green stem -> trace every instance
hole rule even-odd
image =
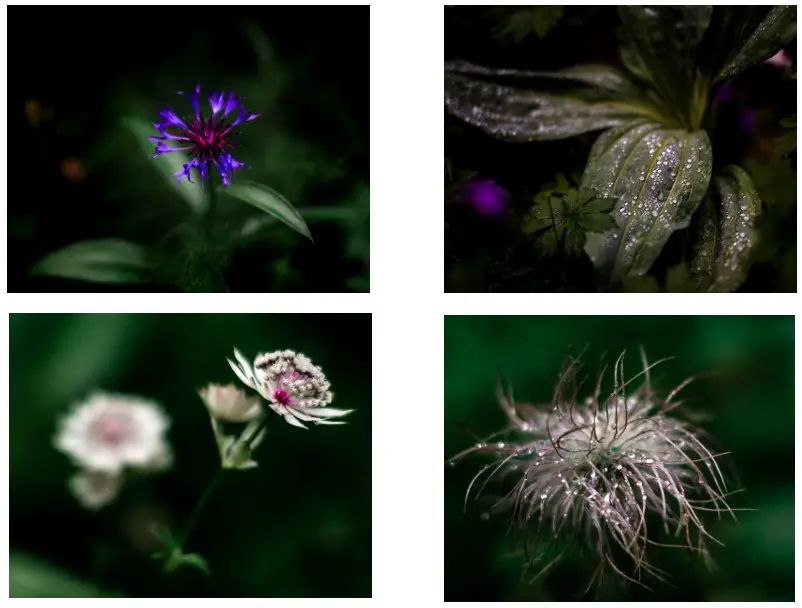
[[[266,414],[259,425],[255,428],[253,432],[246,438],[243,441],[248,448],[250,448],[252,443],[261,432],[267,425],[267,421],[269,416]]]
[[[179,544],[183,547],[186,543],[197,524],[201,514],[209,500],[219,485],[224,473],[224,469],[220,469],[207,487],[194,509],[185,527]]]
[[[205,223],[207,237],[211,237],[215,221],[217,202],[217,195],[215,187],[215,181],[210,170],[207,183],[207,186],[209,190],[208,203],[208,207],[204,217],[204,225]]]

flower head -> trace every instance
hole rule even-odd
[[[224,187],[229,186],[235,170],[241,168],[245,164],[234,159],[229,150],[234,146],[229,139],[238,133],[231,130],[238,125],[256,118],[261,114],[248,112],[243,105],[241,97],[235,97],[231,91],[226,98],[223,92],[213,93],[208,99],[211,109],[210,115],[205,118],[200,108],[200,83],[190,93],[178,92],[188,98],[194,109],[194,118],[183,119],[168,106],[159,113],[159,121],[153,125],[161,135],[148,138],[157,144],[153,158],[169,152],[186,152],[191,158],[176,175],[179,184],[183,177],[192,183],[190,172],[194,166],[199,173],[203,185],[209,174],[209,169],[216,169],[221,175]]]
[[[120,474],[94,471],[81,471],[70,478],[68,485],[71,491],[79,502],[88,509],[95,510],[107,505],[115,499],[122,485],[122,478]]]
[[[345,422],[331,420],[348,414],[353,411],[327,407],[333,398],[329,383],[320,367],[314,365],[311,360],[302,354],[291,351],[279,351],[258,355],[252,366],[235,348],[235,357],[238,363],[228,360],[232,369],[242,382],[259,393],[274,411],[284,417],[287,422],[301,428],[306,428],[303,422],[328,425],[343,424]]]
[[[171,459],[170,449],[165,437],[170,421],[155,402],[137,397],[99,393],[94,393],[84,402],[75,407],[71,413],[60,421],[59,429],[54,441],[56,448],[68,455],[79,466],[94,472],[116,474],[127,468],[135,468],[150,471],[163,469],[169,467]]]
[[[539,561],[543,573],[565,554],[562,540],[576,540],[592,554],[599,565],[591,584],[608,568],[637,584],[643,572],[663,578],[647,559],[648,548],[662,544],[657,541],[652,520],[660,522],[665,531],[682,539],[681,544],[661,545],[687,548],[707,557],[706,539],[714,540],[703,524],[703,512],[734,513],[725,500],[730,494],[717,461],[722,454],[714,454],[704,445],[702,432],[694,426],[669,414],[679,405],[673,400],[688,380],[661,399],[650,385],[649,366],[644,358],[644,370],[628,380],[624,377],[623,354],[614,367],[614,389],[604,398],[601,392],[601,378],[593,395],[582,402],[576,401],[578,362],[570,360],[562,372],[550,408],[539,408],[519,403],[499,389],[499,400],[511,424],[504,430],[457,455],[451,464],[472,453],[493,458],[474,478],[466,494],[466,501],[480,478],[479,494],[492,478],[508,485],[493,510],[510,512],[512,522],[522,535],[525,550],[533,563]],[[629,560],[633,575],[626,574],[619,560]],[[643,382],[638,388],[632,388],[635,381]]]
[[[260,397],[248,397],[246,393],[232,384],[224,386],[216,384],[210,384],[198,392],[213,417],[224,422],[245,422],[255,419],[262,411]]]

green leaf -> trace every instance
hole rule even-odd
[[[509,38],[516,43],[520,43],[533,33],[539,38],[545,38],[549,32],[559,21],[562,17],[564,8],[560,6],[541,5],[543,6],[509,8],[501,7],[496,11],[501,24],[496,30],[496,36],[503,38]]]
[[[445,74],[445,107],[453,115],[493,136],[510,141],[525,142],[561,139],[575,136],[587,132],[625,124],[639,117],[654,115],[653,109],[633,103],[626,103],[619,101],[586,101],[575,96],[547,94],[495,83],[452,71]],[[509,76],[509,71],[497,71],[499,76]]]
[[[679,264],[668,269],[666,275],[666,291],[670,293],[687,293],[696,291],[695,284],[693,280],[687,263],[683,261]]]
[[[313,240],[310,232],[302,216],[289,201],[276,191],[262,184],[248,181],[239,181],[227,188],[219,187],[218,191],[250,204],[278,219],[307,238]]]
[[[712,169],[712,150],[706,133],[666,129],[657,124],[640,122],[634,125],[604,132],[596,141],[591,151],[581,185],[593,189],[603,198],[612,197],[618,200],[612,214],[618,226],[604,234],[604,239],[591,239],[585,249],[595,265],[616,282],[631,274],[641,275],[648,271],[672,233],[688,226],[691,216],[701,202],[707,189]]]
[[[562,81],[590,86],[596,89],[598,93],[606,93],[609,99],[629,100],[640,95],[641,91],[624,73],[610,66],[602,64],[582,64],[570,67],[554,72],[491,68],[480,66],[464,61],[457,60],[445,62],[445,72],[455,74],[479,76],[492,79],[534,79],[546,82],[551,81]]]
[[[105,239],[93,241],[85,241],[72,244],[60,250],[48,254],[31,269],[32,275],[43,275],[103,283],[136,283],[145,281],[145,272],[149,267],[146,250],[140,246],[121,239]]]
[[[736,50],[716,76],[717,81],[730,78],[736,74],[771,57],[788,44],[796,37],[796,19],[797,7],[792,5],[773,6],[773,7],[751,34]]]
[[[622,37],[625,50],[622,56],[627,66],[639,77],[651,82],[662,98],[675,113],[688,108],[696,77],[696,50],[712,17],[713,7],[700,5],[686,6],[629,6],[618,6],[622,24]]]
[[[156,524],[151,527],[150,531],[163,543],[168,550],[168,554],[178,547],[180,543],[175,537],[170,529],[167,526]]]
[[[208,576],[210,575],[209,567],[207,561],[200,555],[196,553],[184,554],[179,548],[175,548],[168,558],[165,563],[164,569],[166,573],[174,573],[178,568],[187,567],[198,569]]]
[[[759,6],[714,6],[710,23],[700,45],[697,60],[700,70],[712,81],[715,76],[727,62],[741,47],[768,12],[768,8]]]
[[[9,596],[13,598],[57,598],[122,597],[116,594],[110,594],[89,583],[85,582],[54,565],[48,562],[27,554],[11,551],[9,558]]]
[[[571,189],[567,193],[544,197],[541,193],[536,196],[533,204],[524,220],[523,231],[529,236],[535,238],[537,246],[543,256],[548,256],[562,251],[568,255],[580,255],[585,245],[588,232],[604,231],[616,225],[607,212],[614,206],[614,201],[606,200],[600,201],[596,199],[596,193],[589,189]]]
[[[149,162],[163,177],[166,183],[182,197],[183,197],[194,211],[200,213],[205,211],[209,204],[197,178],[192,184],[185,180],[178,186],[177,178],[173,175],[182,170],[184,163],[189,160],[180,153],[172,153],[164,154],[154,160],[152,156],[155,146],[147,138],[158,134],[152,124],[142,119],[131,117],[124,117],[122,121],[123,126],[133,135]]]
[[[701,211],[696,243],[691,262],[691,271],[698,291],[719,292],[732,292],[738,289],[746,278],[751,257],[757,244],[755,222],[761,211],[761,202],[749,176],[739,166],[728,166],[714,177],[712,186]]]

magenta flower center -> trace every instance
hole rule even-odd
[[[201,117],[190,124],[184,134],[192,145],[189,152],[200,161],[213,162],[227,148],[233,147],[227,138],[231,130],[231,126],[224,126],[224,120],[217,120],[214,116],[208,120]]]
[[[127,434],[126,424],[118,418],[110,418],[101,419],[96,426],[96,430],[98,437],[102,442],[114,445],[118,445],[126,438]]]
[[[291,401],[291,395],[285,390],[280,388],[273,391],[273,396],[274,400],[282,405],[286,406],[290,405]]]

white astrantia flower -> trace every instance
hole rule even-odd
[[[88,509],[97,510],[113,501],[117,497],[122,485],[122,479],[120,474],[95,471],[88,471],[84,470],[73,475],[68,482],[68,487],[79,502]]]
[[[94,472],[119,473],[128,467],[147,471],[162,470],[169,467],[171,462],[171,452],[164,436],[169,426],[169,420],[156,402],[139,397],[111,394],[98,392],[93,394],[84,402],[76,406],[71,413],[60,421],[59,429],[54,441],[55,447],[69,456],[79,466]]]
[[[303,422],[328,425],[345,424],[345,422],[332,420],[346,415],[354,411],[327,407],[333,398],[329,383],[320,367],[314,365],[311,360],[302,354],[287,350],[258,355],[255,360],[253,366],[235,349],[234,353],[237,363],[227,359],[232,369],[242,382],[259,393],[273,410],[282,416],[288,423],[301,428],[306,428]]]
[[[260,397],[250,397],[242,390],[231,384],[224,386],[217,384],[209,384],[198,392],[213,417],[224,422],[232,422],[237,423],[250,421],[258,417],[262,410]]]

